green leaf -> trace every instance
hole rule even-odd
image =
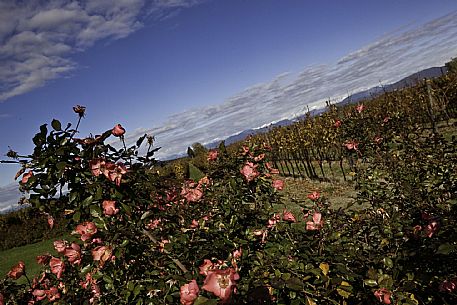
[[[90,206],[90,213],[93,217],[98,218],[101,216],[101,208],[97,205],[94,205]]]
[[[136,143],[136,146],[139,147],[142,143],[146,137],[148,135],[146,134],[145,134],[139,138]]]
[[[453,252],[456,251],[456,245],[452,245],[449,243],[444,243],[439,246],[437,251],[435,252],[438,254],[448,255]]]
[[[286,281],[290,279],[291,275],[290,273],[283,273],[281,277],[282,277],[282,279]]]
[[[393,268],[393,262],[391,258],[385,257],[383,260],[385,266],[389,268]]]
[[[77,212],[75,212],[73,216],[73,220],[76,222],[79,222],[81,214],[78,210]]]
[[[302,291],[303,287],[303,283],[299,278],[293,277],[287,280],[286,281],[286,287],[292,290],[297,291]]]
[[[151,215],[153,213],[150,211],[146,211],[146,212],[142,214],[141,219],[142,220],[143,220]]]
[[[54,130],[59,131],[63,130],[61,129],[61,125],[60,121],[59,121],[55,119],[53,119],[51,125],[52,126]]]
[[[364,282],[365,285],[370,287],[374,287],[378,285],[376,280],[370,279],[365,279]]]
[[[64,170],[66,166],[66,162],[62,161],[63,162],[58,162],[56,165],[56,166],[59,171],[63,171]]]
[[[93,196],[91,194],[90,196],[83,200],[83,202],[81,204],[82,207],[86,207],[90,205],[91,204],[93,200]]]

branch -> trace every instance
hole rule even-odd
[[[164,253],[166,253],[169,258],[185,273],[189,272],[188,271],[186,268],[179,260],[172,257],[171,256],[169,251],[165,249],[163,249]],[[142,231],[154,244],[158,245],[159,243],[155,237],[148,231],[144,229]]]

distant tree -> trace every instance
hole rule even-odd
[[[192,145],[192,149],[194,153],[195,157],[196,156],[204,155],[206,158],[207,151],[208,153],[208,149],[204,147],[201,143],[195,143],[193,144]]]
[[[454,73],[457,72],[457,58],[452,58],[454,59],[450,59],[452,60],[446,63],[445,64],[446,67],[450,73]]]
[[[192,148],[190,147],[188,147],[187,152],[188,157],[191,158],[195,157],[195,154]]]

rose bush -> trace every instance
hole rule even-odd
[[[357,211],[333,210],[323,194],[313,190],[299,205],[284,204],[281,195],[284,184],[270,159],[270,146],[263,143],[245,145],[235,154],[229,154],[223,145],[208,153],[204,177],[195,181],[182,181],[159,176],[155,167],[152,137],[145,135],[128,148],[124,140],[125,129],[119,125],[95,137],[75,138],[85,108],[79,105],[75,110],[78,116],[78,125],[74,130],[69,123],[64,129],[59,121],[53,120],[50,127],[43,125],[33,139],[35,146],[32,154],[18,157],[23,167],[20,185],[29,195],[29,204],[55,219],[66,217],[75,241],[58,240],[53,243],[58,255],[43,254],[37,259],[43,266],[42,273],[31,279],[20,261],[0,283],[0,304],[227,304],[433,304],[454,302],[457,272],[454,262],[456,247],[456,142],[436,136],[409,136],[393,114],[389,124],[402,127],[401,134],[392,131],[383,136],[382,147],[368,145],[362,138],[373,133],[364,129],[350,137],[359,143],[346,152],[356,159],[362,155],[367,165],[358,169],[357,176],[359,191],[358,202],[364,206]],[[347,113],[361,120],[370,121],[371,106],[366,104]],[[120,149],[106,143],[111,135],[121,142]],[[337,129],[356,124],[343,117]],[[16,279],[27,276],[28,284],[17,284]],[[342,149],[345,142],[340,139],[338,149]],[[334,129],[334,117],[328,124]]]

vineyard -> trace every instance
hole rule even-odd
[[[242,143],[227,147],[223,143],[215,150],[189,151],[190,157],[163,165],[153,159],[156,149],[152,135],[144,135],[133,145],[127,146],[124,140],[125,129],[119,124],[95,137],[79,138],[78,128],[85,118],[85,107],[73,107],[78,123],[64,125],[58,120],[42,125],[33,139],[36,148],[26,156],[10,150],[10,159],[21,164],[20,188],[29,195],[27,202],[46,219],[50,231],[59,219],[72,233],[72,240],[54,240],[54,254],[44,253],[36,258],[43,268],[37,277],[27,274],[28,268],[20,258],[0,282],[0,304],[173,304],[196,305],[235,304],[411,304],[457,304],[457,72],[451,69],[445,76],[352,105],[341,106],[328,104],[327,111],[318,116],[309,116],[291,126],[274,128],[269,133],[254,135]],[[287,200],[283,194],[286,181],[297,178],[329,183],[346,182],[354,187],[356,208],[337,207],[316,189],[305,190],[306,197],[293,201]],[[120,150],[104,142],[112,136],[120,142]]]
[[[313,117],[309,115],[303,120],[288,127],[277,127],[264,134],[254,136],[249,140],[254,143],[266,143],[272,148],[271,155],[275,166],[281,169],[281,175],[314,179],[327,179],[335,175],[336,171],[346,180],[347,167],[354,173],[361,164],[366,163],[366,157],[377,155],[384,150],[390,148],[389,144],[396,140],[438,132],[438,124],[448,129],[454,123],[457,116],[457,106],[456,102],[457,90],[455,76],[449,75],[437,80],[427,80],[412,88],[385,94],[366,103],[361,103],[355,107],[338,107],[328,103],[327,110],[324,114]]]

